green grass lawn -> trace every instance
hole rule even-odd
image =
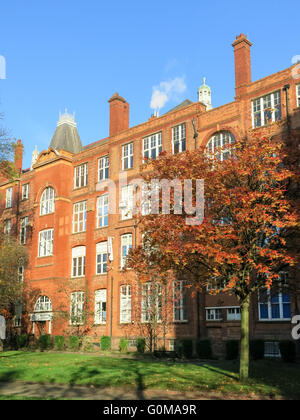
[[[245,385],[238,382],[238,362],[216,361],[200,364],[195,363],[171,362],[112,357],[100,355],[77,354],[48,352],[32,352],[12,351],[1,353],[0,358],[0,381],[12,381],[19,380],[32,382],[70,384],[91,385],[99,387],[120,387],[136,389],[161,389],[189,391],[210,391],[227,393],[258,394],[295,398],[300,397],[300,366],[296,364],[287,364],[277,361],[265,361],[253,362],[251,368],[251,378]]]

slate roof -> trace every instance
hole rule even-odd
[[[167,112],[166,113],[166,114],[170,113],[174,111],[176,111],[189,105],[193,104],[193,102],[188,99],[187,99],[181,103]]]
[[[82,144],[76,127],[68,124],[69,123],[64,123],[57,127],[49,147],[51,147],[57,150],[63,149],[72,153],[76,154],[82,151]]]

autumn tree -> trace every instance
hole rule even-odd
[[[143,177],[148,184],[155,179],[162,185],[162,180],[179,180],[183,189],[186,180],[192,180],[192,186],[190,190],[191,202],[187,193],[182,199],[180,192],[174,190],[170,196],[170,212],[163,212],[163,187],[158,201],[159,210],[141,218],[139,224],[142,234],[152,248],[151,254],[141,245],[131,252],[129,264],[140,276],[149,273],[154,267],[162,278],[171,271],[179,275],[188,274],[196,287],[203,291],[212,279],[220,280],[226,287],[221,291],[233,294],[238,298],[241,309],[241,332],[240,377],[241,381],[249,377],[249,309],[251,296],[263,288],[270,288],[279,278],[279,272],[294,264],[296,256],[286,247],[286,237],[291,229],[297,227],[297,216],[286,196],[286,184],[293,176],[293,172],[283,166],[284,156],[283,142],[257,131],[253,134],[208,154],[204,147],[194,152],[187,152],[171,156],[163,155],[146,166]],[[201,206],[196,185],[197,180],[204,180],[204,197],[205,209],[204,218],[191,223],[190,206]],[[182,212],[177,209],[180,202],[183,206]],[[152,200],[151,205],[155,208],[157,202]]]
[[[3,223],[0,223],[0,312],[7,318],[11,317],[14,313],[15,304],[22,300],[23,284],[20,278],[20,267],[25,267],[28,260],[28,256],[26,248],[20,244],[14,236],[9,233],[10,229],[4,229]],[[0,178],[2,182],[13,180],[17,177],[13,160],[16,144],[2,124],[0,126]],[[0,114],[0,121],[3,120],[3,114]],[[7,230],[5,234],[4,230]]]

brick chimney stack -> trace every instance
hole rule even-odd
[[[15,150],[14,159],[15,169],[18,175],[19,175],[20,171],[22,171],[23,150],[23,145],[21,141],[22,140],[18,140],[15,146]]]
[[[246,92],[248,86],[251,82],[251,59],[250,48],[252,44],[247,38],[244,34],[241,34],[236,37],[236,39],[232,45],[234,47],[235,65],[235,83],[236,95],[237,97]]]
[[[120,132],[129,128],[129,105],[124,98],[123,98],[116,92],[109,101],[110,107],[110,123],[109,136],[112,136]]]

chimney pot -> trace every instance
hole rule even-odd
[[[129,128],[129,105],[124,98],[119,95],[119,93],[115,93],[109,100],[110,108],[110,122],[109,135],[112,136],[120,132]]]

